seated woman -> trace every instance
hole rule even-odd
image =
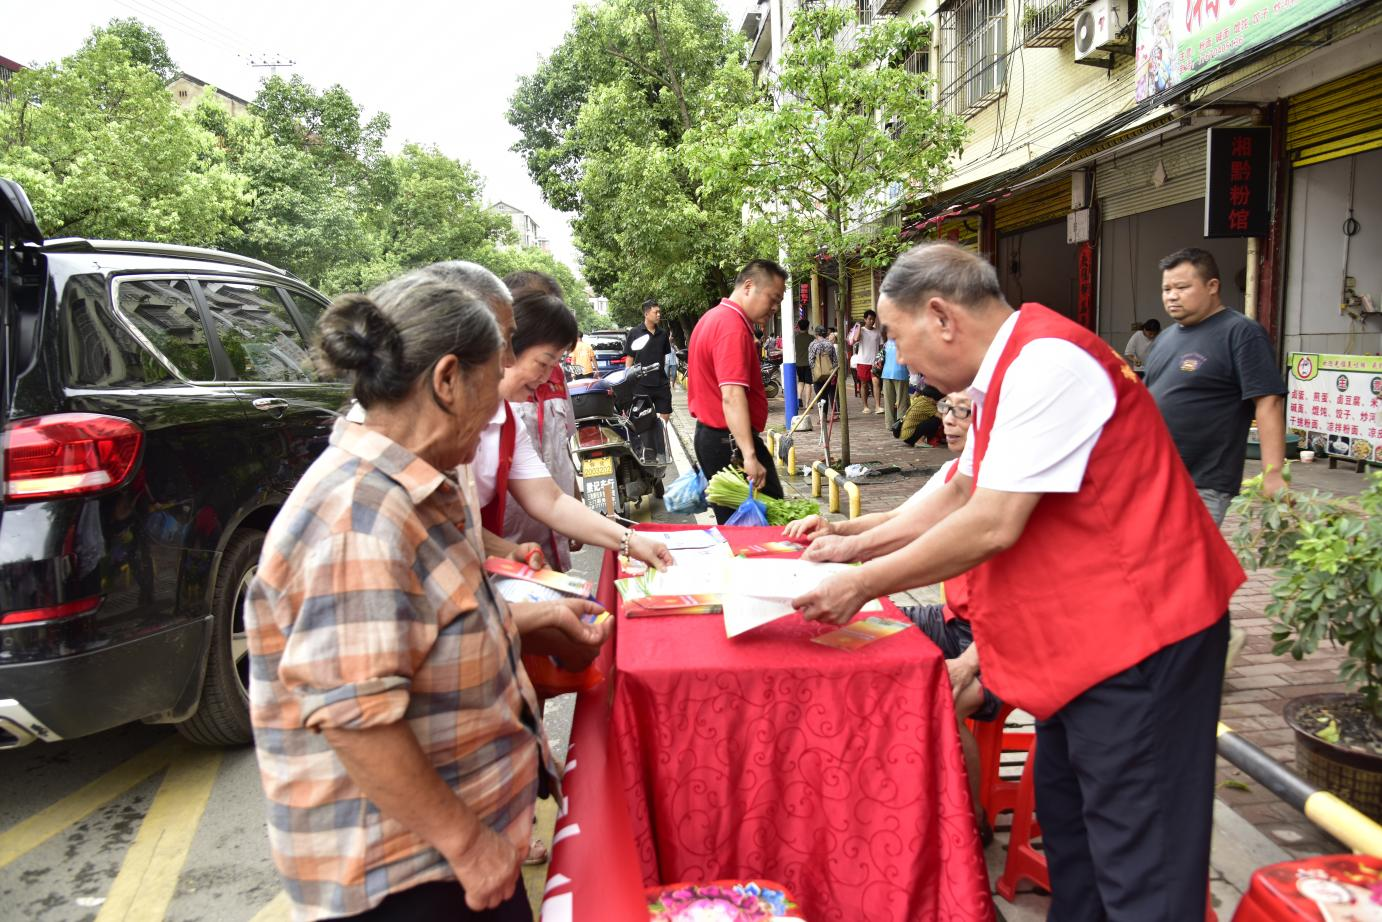
[[[1003,703],[980,682],[979,659],[969,622],[964,616],[969,594],[963,575],[944,582],[944,604],[904,607],[904,612],[940,649],[946,660],[974,804],[985,844],[992,838],[992,830],[979,812],[978,789],[980,771],[977,742],[963,722],[969,718],[984,721],[996,720]],[[935,406],[943,425],[947,446],[956,456],[935,472],[915,494],[897,508],[847,521],[831,522],[820,516],[812,516],[789,524],[784,531],[789,539],[829,540],[827,536],[859,534],[901,515],[907,515],[928,495],[948,482],[955,475],[972,421],[972,399],[967,392],[961,391],[944,396]]]
[[[938,445],[942,436],[942,419],[937,410],[937,402],[942,396],[940,391],[931,385],[924,385],[918,393],[912,397],[908,409],[898,425],[898,429],[895,434],[910,446],[915,446],[919,440],[929,445]]]
[[[338,420],[327,448],[301,479],[268,532],[256,577],[248,590],[245,617],[251,656],[250,698],[259,766],[270,809],[269,835],[273,856],[297,918],[427,918],[528,920],[532,917],[518,870],[529,843],[539,778],[556,791],[558,782],[531,686],[517,660],[518,623],[483,575],[480,527],[448,472],[471,459],[497,404],[503,341],[491,310],[475,293],[415,271],[365,294],[339,297],[321,319],[318,348],[324,368],[352,379],[354,396],[367,413],[365,421]],[[603,632],[578,620],[598,606],[572,600],[527,611],[566,619],[574,635],[597,648]]]

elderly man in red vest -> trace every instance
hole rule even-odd
[[[1051,919],[1061,922],[1183,922],[1204,916],[1212,814],[1215,730],[1228,633],[1227,602],[1245,575],[1200,501],[1150,394],[1120,356],[1096,335],[1038,303],[1014,311],[1004,300],[995,271],[985,260],[949,244],[917,246],[899,259],[882,283],[879,310],[905,361],[945,391],[969,388],[977,416],[956,477],[914,513],[859,536],[821,538],[807,552],[812,559],[869,561],[794,601],[807,618],[842,623],[874,597],[968,573],[969,607],[984,682],[995,694],[1037,717],[1036,798],[1052,883]]]

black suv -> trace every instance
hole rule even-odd
[[[248,657],[242,618],[243,594],[255,570],[266,529],[300,476],[324,447],[347,388],[319,378],[308,357],[306,343],[326,300],[291,275],[263,262],[215,251],[149,243],[38,239],[30,212],[27,233],[5,234],[5,316],[3,502],[0,508],[0,748],[94,733],[132,720],[175,723],[186,737],[204,744],[241,744],[252,737],[247,708]],[[17,186],[0,181],[0,193],[27,207]]]

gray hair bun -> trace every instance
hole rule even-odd
[[[356,395],[366,407],[380,400],[389,402],[398,400],[407,394],[412,384],[404,369],[404,347],[398,328],[370,297],[364,294],[352,293],[338,297],[322,317],[319,328],[318,352],[330,369],[339,375],[353,377]]]

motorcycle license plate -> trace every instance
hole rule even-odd
[[[587,458],[582,461],[582,479],[613,476],[613,458],[606,457],[604,458]]]
[[[583,497],[587,507],[603,515],[617,510],[616,496],[617,486],[615,478],[611,475],[603,477],[593,478],[587,477],[583,479]]]

